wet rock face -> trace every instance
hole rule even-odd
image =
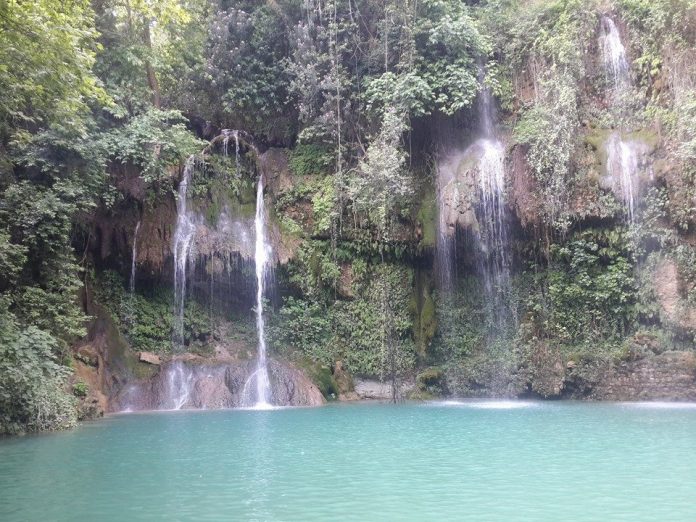
[[[215,409],[243,407],[243,388],[247,379],[256,369],[254,361],[237,362],[190,357],[172,360],[162,365],[159,372],[150,378],[131,382],[125,385],[110,401],[110,411],[133,411],[175,409]],[[272,359],[269,363],[269,375],[272,391],[271,404],[279,406],[319,406],[325,402],[319,390],[300,370]]]
[[[454,235],[457,228],[464,230],[469,229],[478,229],[478,224],[475,213],[474,202],[477,186],[479,161],[483,153],[483,149],[476,143],[463,152],[453,153],[440,163],[438,176],[440,185],[439,190],[441,200],[440,207],[442,232],[450,236]]]

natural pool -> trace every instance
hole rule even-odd
[[[335,405],[322,408],[263,411],[196,411],[117,415],[70,432],[0,440],[0,520],[326,520],[565,520],[696,521],[696,405],[626,404],[599,404],[560,402],[472,402],[393,405],[375,404]]]

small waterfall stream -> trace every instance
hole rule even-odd
[[[265,326],[263,304],[268,263],[269,259],[270,247],[266,239],[266,215],[264,201],[264,182],[263,175],[260,175],[257,187],[255,222],[255,270],[257,283],[256,302],[256,321],[258,340],[258,352],[256,369],[249,377],[245,384],[243,393],[244,399],[244,404],[258,409],[262,409],[270,407],[271,394],[266,351]]]
[[[134,236],[133,240],[132,251],[131,268],[129,284],[129,289],[131,296],[134,294],[135,288],[136,263],[137,255],[137,244],[139,231],[141,223],[139,219],[136,225],[134,232]]]
[[[621,41],[620,34],[613,20],[607,16],[603,16],[601,20],[601,26],[600,45],[602,50],[607,82],[613,89],[617,95],[622,94],[625,89],[630,86],[630,69],[627,61],[625,49]]]
[[[186,290],[186,282],[188,259],[192,242],[196,230],[195,215],[187,208],[188,186],[195,167],[196,158],[192,154],[186,162],[178,191],[177,208],[177,219],[173,241],[174,265],[174,283],[175,305],[173,343],[175,349],[182,349],[184,344],[184,314]]]
[[[607,171],[613,181],[616,191],[620,196],[624,204],[629,223],[634,223],[637,191],[638,163],[638,157],[635,144],[623,138],[619,130],[611,133],[606,145],[607,151]],[[631,87],[630,70],[621,36],[613,20],[607,16],[603,16],[601,20],[600,43],[609,92],[612,108],[620,113],[622,105],[630,93]]]

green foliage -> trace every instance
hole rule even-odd
[[[158,291],[150,295],[130,294],[126,292],[122,278],[115,272],[108,271],[98,275],[95,285],[95,294],[100,303],[110,311],[121,331],[128,340],[132,348],[137,351],[148,351],[156,353],[169,353],[172,349],[172,334],[174,322],[171,291]],[[184,320],[184,344],[190,352],[205,351],[212,334],[209,315],[196,301],[189,301],[185,307]]]
[[[633,275],[632,252],[622,229],[591,230],[574,234],[563,243],[551,246],[552,262],[547,273],[537,276],[537,283],[543,286],[539,294],[532,294],[528,307],[534,315],[536,324],[544,336],[552,336],[565,343],[577,343],[583,340],[616,338],[624,335],[636,320],[636,282]]]
[[[76,412],[74,402],[66,391],[68,369],[57,362],[54,354],[59,348],[56,339],[46,332],[34,326],[22,328],[7,307],[8,303],[6,299],[0,297],[0,434],[11,434],[29,431],[63,429],[73,426],[76,421]]]
[[[316,144],[307,144],[299,143],[292,150],[289,157],[289,166],[290,170],[294,176],[304,176],[325,174],[332,166],[334,159],[332,152],[325,146]]]
[[[85,398],[89,391],[89,386],[82,381],[79,380],[73,384],[73,396],[80,398]]]
[[[103,135],[102,140],[105,149],[110,157],[122,163],[131,163],[141,169],[141,174],[146,182],[156,181],[168,174],[167,167],[177,166],[189,156],[200,151],[205,144],[186,129],[184,117],[177,111],[164,111],[152,108],[130,119],[123,125],[113,129]]]
[[[472,356],[484,347],[486,338],[486,311],[483,300],[483,293],[479,282],[470,277],[460,281],[456,289],[450,289],[445,293],[440,292],[436,296],[436,305],[438,324],[437,334],[434,340],[435,348],[444,360],[453,359],[460,359]]]
[[[0,30],[4,36],[0,40],[0,54],[3,58],[0,70],[0,136],[4,142],[8,135],[22,134],[52,124],[81,133],[86,131],[85,116],[89,111],[89,103],[107,103],[107,98],[92,70],[94,56],[96,32],[92,26],[92,14],[89,1],[78,0],[67,3],[50,0],[40,0],[32,2],[20,2],[11,0],[0,3]]]
[[[311,360],[323,365],[330,365],[341,359],[350,371],[360,374],[389,378],[402,375],[413,367],[415,360],[415,348],[411,338],[412,318],[409,306],[411,295],[411,272],[404,267],[385,263],[367,268],[368,273],[362,274],[359,266],[353,276],[360,280],[354,286],[358,292],[355,298],[350,300],[335,300],[316,292],[307,293],[304,299],[290,297],[286,299],[271,329],[274,345],[286,347],[300,352]]]
[[[288,348],[300,352],[311,360],[323,364],[332,364],[336,355],[333,351],[330,341],[332,329],[331,320],[325,307],[317,302],[303,300],[288,296],[284,301],[283,305],[274,321],[274,327],[270,329],[272,345],[284,349]]]

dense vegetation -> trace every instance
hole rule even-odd
[[[273,217],[285,240],[294,245],[288,263],[276,271],[271,342],[276,354],[331,369],[340,363],[351,373],[387,379],[397,386],[420,372],[417,382],[423,394],[487,389],[492,394],[530,372],[531,388],[542,395],[552,394],[533,381],[548,361],[612,361],[629,356],[635,335],[651,336],[669,347],[693,344],[696,325],[687,318],[696,305],[696,9],[689,0],[617,0],[613,5],[578,0],[76,0],[0,1],[0,433],[68,427],[76,420],[75,400],[87,392],[72,378],[73,346],[86,337],[90,306],[95,297],[107,310],[135,350],[170,352],[171,258],[153,266],[143,285],[148,289],[126,295],[126,279],[131,253],[116,232],[107,252],[96,243],[107,222],[134,222],[171,205],[182,165],[189,156],[207,150],[193,189],[196,205],[213,224],[224,209],[248,217],[257,166],[252,147],[285,149],[293,184],[273,191]],[[511,172],[508,184],[514,218],[513,300],[515,322],[503,331],[493,332],[475,265],[462,252],[455,300],[446,300],[438,292],[433,271],[437,210],[433,188],[437,155],[445,145],[466,146],[483,80],[496,99]],[[644,190],[636,223],[626,223],[621,204],[600,182],[603,162],[597,160],[607,128],[629,128],[653,148],[655,180]],[[622,21],[635,92],[620,114],[605,101],[605,77],[598,65],[597,37],[600,12]],[[187,341],[192,351],[221,336],[214,322],[229,320],[229,309],[248,310],[253,302],[240,290],[238,302],[195,291],[187,312]],[[659,306],[653,281],[655,268],[675,262],[679,275],[678,316]],[[222,129],[244,129],[246,140],[238,164],[209,143]],[[250,278],[249,264],[212,252],[199,264],[205,274],[233,273]],[[511,179],[521,179],[520,160],[529,174],[525,185],[532,195],[522,202]],[[244,330],[245,313],[232,314]]]

